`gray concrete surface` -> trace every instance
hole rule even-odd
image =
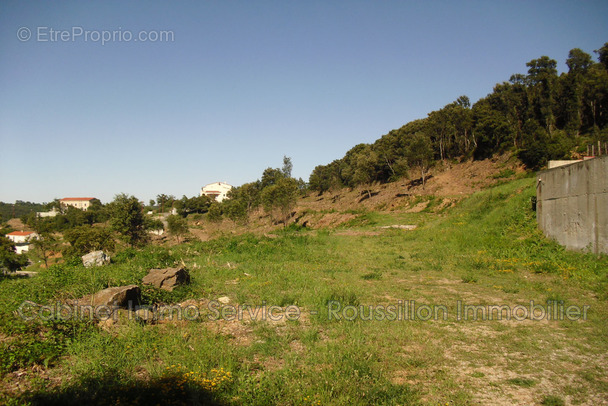
[[[572,164],[539,172],[537,180],[537,219],[539,227],[547,237],[554,239],[568,249],[579,250],[588,250],[597,254],[602,253],[608,253],[608,156],[603,156]]]

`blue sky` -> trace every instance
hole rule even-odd
[[[316,165],[329,163],[360,142],[370,142],[412,120],[422,118],[465,94],[474,102],[491,92],[494,84],[508,80],[512,73],[526,73],[526,62],[544,55],[557,60],[561,72],[570,49],[578,47],[591,54],[608,40],[608,2],[604,1],[310,1],[187,1],[171,2],[77,1],[0,1],[0,201],[24,200],[41,202],[68,196],[95,196],[108,203],[121,191],[147,201],[160,193],[195,196],[203,185],[217,181],[238,185],[258,179],[265,167],[280,167],[284,154],[292,158],[295,176],[306,180]],[[152,36],[162,31],[170,32],[166,40],[135,41],[141,31]],[[103,31],[113,32],[114,39],[102,44]],[[50,29],[66,33],[52,41]]]

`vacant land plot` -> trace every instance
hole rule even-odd
[[[335,230],[286,229],[267,237],[248,234],[166,247],[122,251],[107,268],[85,269],[77,264],[56,265],[29,279],[1,279],[0,368],[2,375],[0,402],[11,404],[176,404],[276,405],[513,405],[608,404],[608,259],[587,254],[567,252],[538,233],[530,199],[534,194],[533,179],[521,179],[474,194],[453,205],[442,205],[431,199],[424,210],[399,209],[386,212],[350,212],[352,218]],[[109,286],[138,284],[150,268],[185,264],[191,273],[191,284],[166,293],[142,285],[144,303],[154,306],[177,304],[191,312],[187,317],[157,320],[153,323],[125,319],[103,328],[94,322],[56,319],[23,321],[15,313],[26,299],[39,304],[52,304],[92,293]],[[390,225],[417,225],[405,228],[381,228]]]

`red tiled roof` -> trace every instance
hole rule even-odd
[[[217,194],[215,193],[219,194],[222,192],[219,191],[204,191],[204,193]]]
[[[9,233],[6,235],[19,236],[27,236],[35,233],[31,231],[15,231],[10,233]]]
[[[94,199],[96,198],[88,197],[77,197],[73,198],[65,198],[59,200],[61,201],[89,201]]]

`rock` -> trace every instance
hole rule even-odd
[[[230,298],[226,296],[218,298],[218,302],[223,303],[221,304],[226,304],[230,303]]]
[[[110,257],[102,251],[94,251],[82,256],[83,265],[86,267],[96,266],[100,266],[105,265],[110,263]]]
[[[410,230],[408,231],[415,230],[417,227],[417,225],[390,225],[388,226],[383,226],[379,228],[384,229],[389,229],[394,228],[392,229],[397,229]]]
[[[127,285],[129,286],[113,287],[102,290],[92,295],[86,296],[76,301],[76,304],[81,305],[90,305],[94,307],[98,307],[105,306],[111,309],[114,308],[133,308],[141,303],[141,295],[140,288],[136,285]]]
[[[37,275],[38,273],[39,272],[29,271],[15,271],[13,274],[13,275],[23,277],[32,277]]]
[[[163,269],[151,269],[148,274],[143,279],[143,283],[146,284],[152,285],[157,288],[172,291],[176,286],[190,282],[190,276],[188,271],[184,268],[167,268]]]

